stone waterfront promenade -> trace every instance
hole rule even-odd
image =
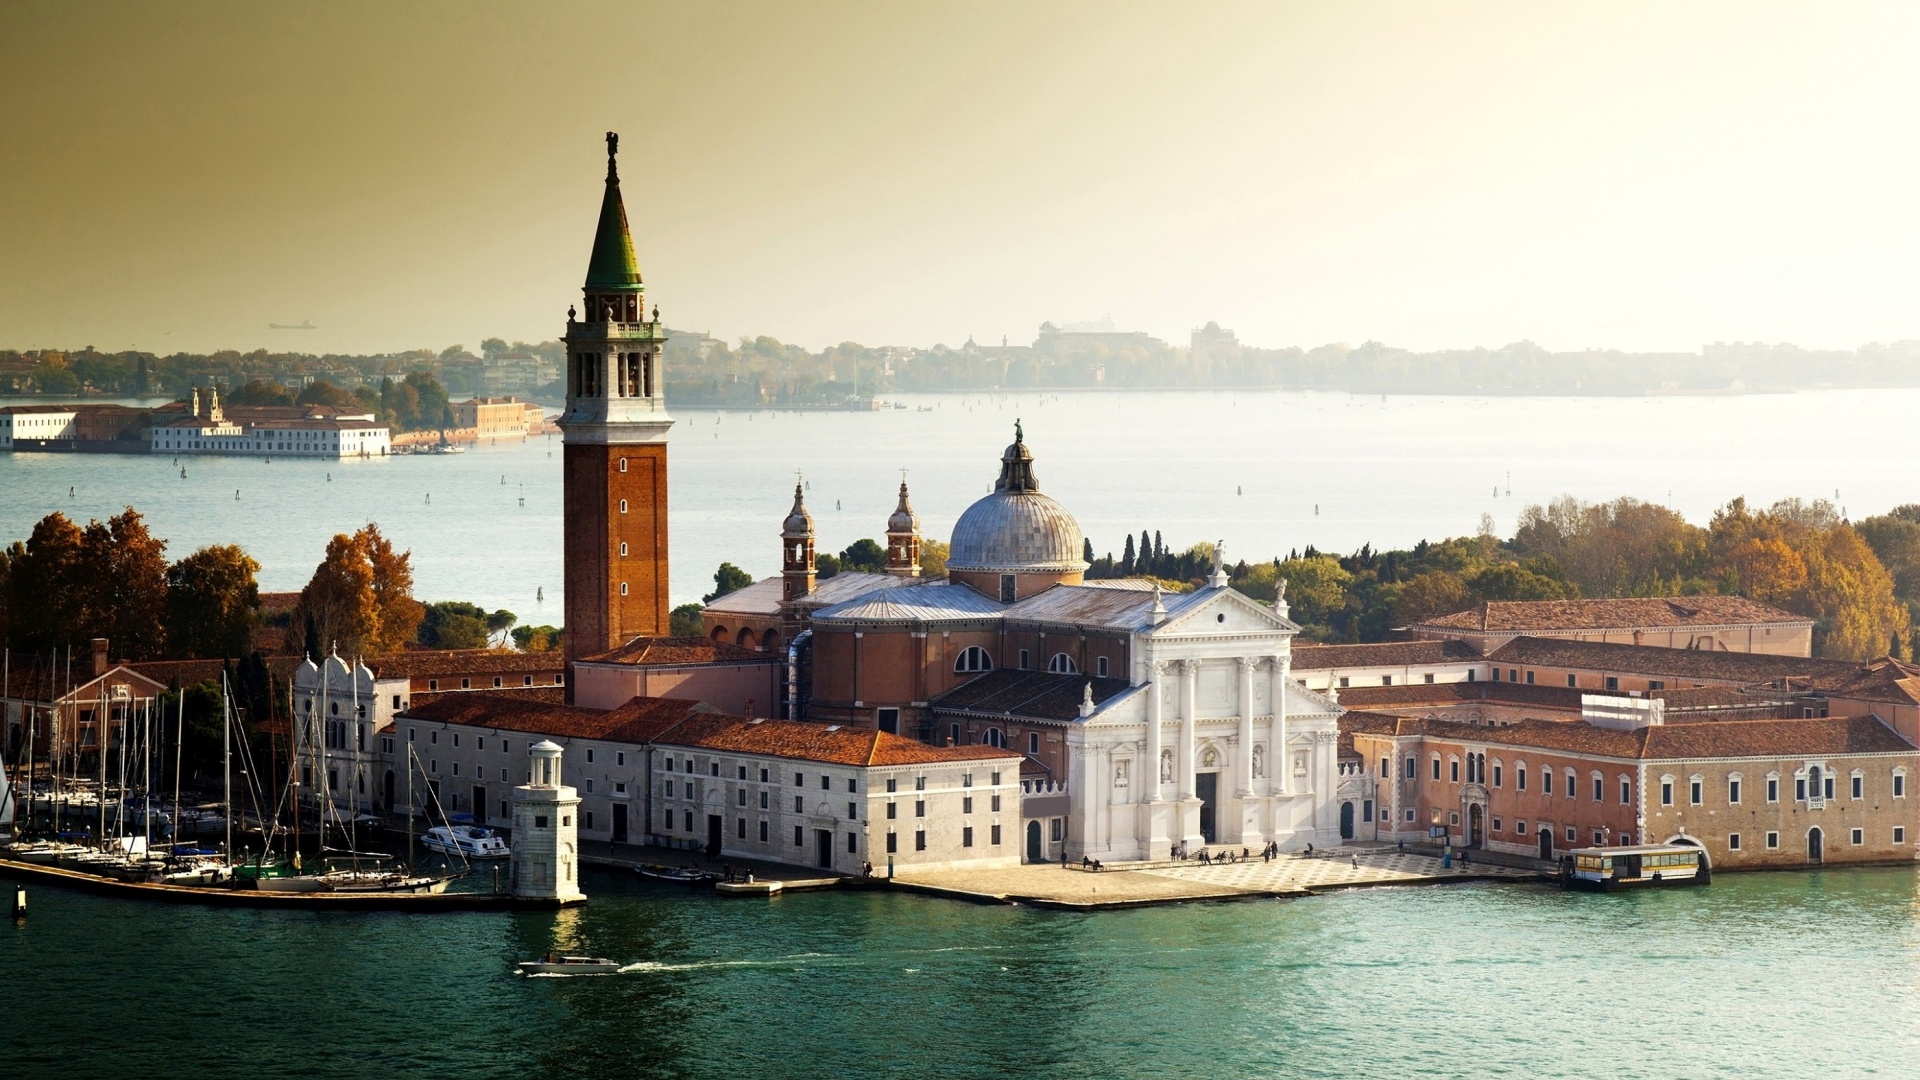
[[[919,891],[981,901],[1010,902],[1069,908],[1125,907],[1187,901],[1306,896],[1321,891],[1368,886],[1429,884],[1483,880],[1517,881],[1539,879],[1538,870],[1476,863],[1445,868],[1437,855],[1362,844],[1313,855],[1285,854],[1269,862],[1256,857],[1236,863],[1202,864],[1196,861],[1111,865],[1099,872],[1037,864],[995,870],[917,871],[896,873],[896,883]]]

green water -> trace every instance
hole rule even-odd
[[[1720,876],[1709,888],[1595,897],[1524,885],[1362,890],[1307,900],[1196,905],[1082,916],[876,893],[803,893],[771,901],[726,899],[589,871],[590,905],[574,912],[441,916],[274,913],[159,907],[36,888],[24,927],[0,927],[0,1076],[317,1076],[1238,1077],[1461,1076],[1596,1077],[1920,1076],[1920,906],[1914,869]],[[513,962],[554,948],[602,954],[636,965],[614,977],[530,978],[513,975]]]

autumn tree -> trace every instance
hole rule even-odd
[[[318,657],[337,650],[343,654],[378,655],[397,651],[414,637],[424,617],[424,607],[413,598],[410,552],[397,552],[372,523],[352,535],[338,534],[328,543],[324,558],[302,592],[291,621],[302,640],[295,642],[310,656]]]
[[[927,579],[937,579],[946,577],[946,569],[950,545],[946,542],[923,537],[920,548],[920,577]]]
[[[1893,595],[1893,579],[1857,530],[1843,523],[1814,535],[1803,555],[1806,565],[1806,583],[1798,610],[1815,618],[1816,653],[1824,657],[1865,661],[1901,649],[1911,628],[1909,612]]]
[[[236,545],[206,546],[175,563],[167,571],[167,641],[171,655],[186,658],[237,658],[250,653],[258,619],[259,593],[256,577],[260,565]]]
[[[108,637],[118,655],[142,660],[160,655],[166,642],[167,586],[166,542],[152,536],[137,511],[130,506],[104,523],[91,520],[84,531],[84,601],[82,637]]]
[[[1403,584],[1397,596],[1394,612],[1396,621],[1402,626],[1428,618],[1446,615],[1466,609],[1474,603],[1473,597],[1467,586],[1456,574],[1443,570],[1434,570],[1415,575]]]
[[[1783,540],[1776,537],[1753,536],[1741,542],[1727,554],[1727,563],[1737,577],[1741,594],[1757,601],[1774,604],[1790,603],[1807,585],[1807,566],[1804,558]]]

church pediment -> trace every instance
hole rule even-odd
[[[1298,632],[1299,627],[1267,606],[1230,588],[1220,588],[1182,597],[1187,603],[1178,606],[1165,623],[1148,631],[1148,635],[1158,640],[1186,637],[1201,637],[1228,634],[1275,634],[1290,635]]]

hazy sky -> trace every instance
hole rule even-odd
[[[1697,349],[1704,341],[1762,339],[1836,348],[1920,336],[1919,3],[926,4],[74,4],[0,4],[0,347],[393,349],[557,335],[583,276],[603,171],[603,130],[622,132],[624,189],[650,297],[673,326],[825,345],[1031,340],[1039,322],[1101,317],[1184,344],[1188,328],[1213,318],[1262,346],[1378,339],[1409,347],[1494,346],[1525,337],[1554,348]],[[317,333],[268,331],[308,319]]]

